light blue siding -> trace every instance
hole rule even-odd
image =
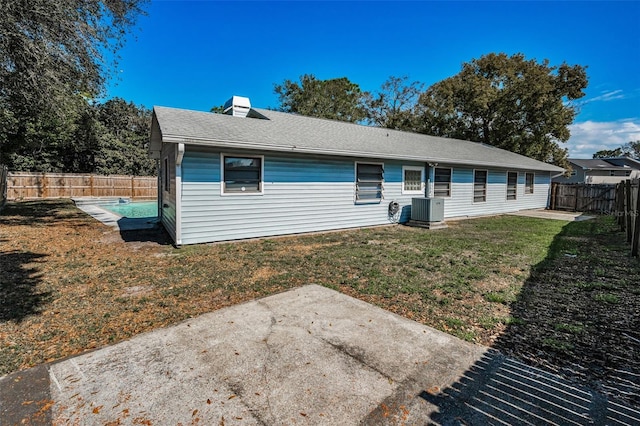
[[[246,155],[264,155],[264,194],[221,194],[221,152],[198,149],[188,145],[182,164],[181,233],[181,244],[189,244],[369,226],[394,223],[388,215],[389,202],[396,201],[401,205],[400,222],[409,221],[411,200],[418,195],[402,194],[402,166],[424,166],[423,162],[409,162],[301,156],[252,152]],[[487,201],[483,203],[473,203],[473,168],[452,167],[452,196],[445,199],[445,218],[499,213],[546,206],[549,184],[549,174],[536,172],[534,194],[524,194],[524,172],[519,171],[517,200],[506,201],[506,170],[488,170]],[[381,203],[355,204],[355,161],[384,163],[384,198]],[[175,226],[170,220],[175,217],[170,207],[163,220],[166,227]],[[244,155],[237,152],[223,154]]]
[[[247,194],[221,195],[220,153],[194,150],[188,148],[183,159],[182,208],[182,243],[186,244],[288,234],[377,225],[393,223],[387,214],[390,201],[396,201],[402,206],[410,206],[412,196],[401,194],[402,165],[412,163],[385,162],[384,198],[381,203],[359,204],[354,203],[355,179],[354,160],[278,156],[264,155],[264,191],[262,195]],[[409,212],[405,207],[400,217],[400,221],[407,221]]]
[[[534,194],[525,194],[525,171],[517,170],[477,168],[480,170],[488,170],[487,197],[486,202],[473,202],[473,187],[474,169],[442,165],[438,167],[453,167],[451,197],[445,198],[445,218],[466,217],[504,213],[528,209],[543,208],[547,206],[550,184],[550,172],[535,172],[534,187]],[[506,173],[509,171],[518,171],[518,184],[516,200],[506,200],[507,184]]]
[[[160,187],[158,191],[160,199],[160,219],[168,233],[175,242],[177,238],[176,232],[176,165],[175,161],[176,155],[176,144],[163,144],[160,160],[161,168],[161,177],[167,172],[164,168],[166,163],[164,161],[167,157],[169,161],[170,191],[165,191],[163,179],[160,180]]]

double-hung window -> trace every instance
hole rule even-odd
[[[474,202],[486,202],[487,196],[487,177],[488,173],[487,170],[474,170]]]
[[[419,194],[424,195],[424,188],[423,184],[424,174],[424,167],[408,166],[403,166],[402,170],[403,174],[402,193],[405,194]]]
[[[357,162],[355,165],[356,170],[355,177],[355,198],[356,202],[364,203],[369,202],[381,202],[383,198],[384,182],[384,168],[383,164],[377,163],[363,163]]]
[[[435,168],[434,173],[434,197],[451,197],[451,192],[452,168]]]
[[[263,156],[246,156],[222,155],[222,167],[223,171],[222,182],[222,194],[261,194],[263,191]]]
[[[525,194],[533,194],[534,192],[534,173],[530,173],[528,171],[525,175]]]
[[[507,189],[506,200],[517,200],[517,188],[518,172],[507,172]]]

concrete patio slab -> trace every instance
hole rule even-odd
[[[593,219],[596,217],[594,216],[585,214],[581,212],[573,212],[552,210],[540,209],[534,209],[532,210],[524,210],[507,214],[511,215],[520,216],[539,218],[558,220],[571,221],[583,221]]]
[[[0,424],[81,424],[85,425],[132,424],[272,425],[438,424],[541,423],[584,424],[591,423],[632,424],[640,419],[638,411],[571,384],[558,377],[524,365],[487,348],[474,345],[324,287],[309,285],[193,318],[175,326],[143,334],[125,342],[0,379]]]

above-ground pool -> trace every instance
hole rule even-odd
[[[139,218],[158,217],[158,208],[157,201],[145,201],[143,202],[137,202],[106,204],[99,206],[102,208],[123,217],[130,218]]]

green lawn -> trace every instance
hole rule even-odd
[[[577,223],[513,216],[500,216],[449,222],[449,229],[437,230],[394,226],[219,244],[206,244],[176,248],[163,242],[162,235],[127,235],[124,242],[118,233],[86,216],[67,201],[9,203],[0,214],[0,266],[3,270],[0,297],[6,301],[0,313],[0,373],[6,373],[111,343],[215,309],[310,283],[327,286],[462,338],[485,345],[495,345],[531,361],[535,350],[565,357],[585,347],[581,342],[599,339],[588,334],[600,329],[588,321],[595,311],[609,312],[624,307],[629,326],[638,324],[638,287],[630,284],[640,282],[639,261],[629,258],[626,244],[610,216]],[[572,316],[558,314],[567,306],[574,306],[578,300],[590,311],[583,319],[573,311]],[[528,335],[535,346],[522,346],[518,336]],[[611,320],[603,313],[602,322]]]

